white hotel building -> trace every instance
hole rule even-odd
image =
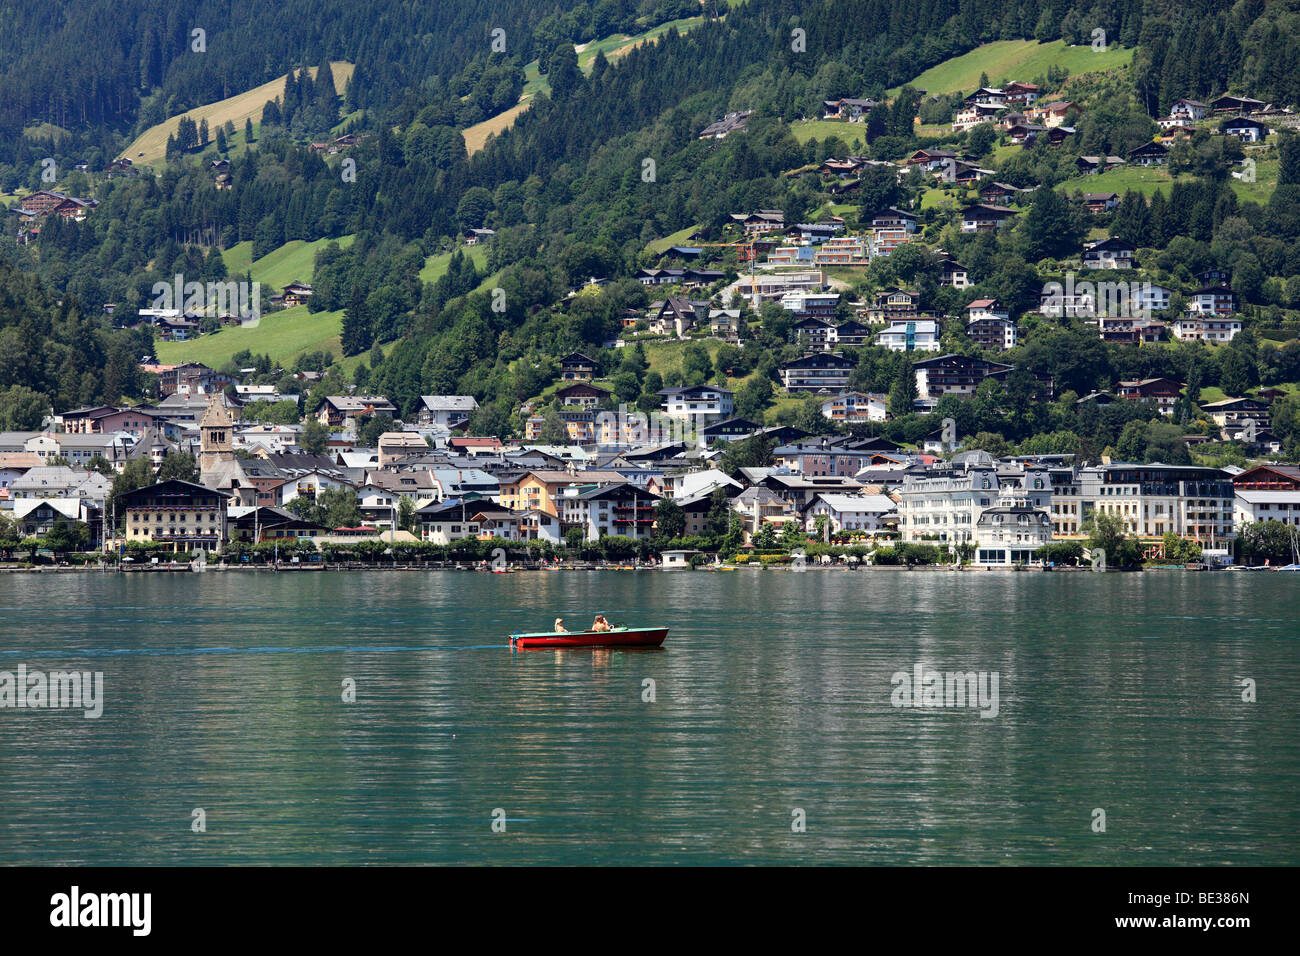
[[[973,563],[984,566],[1007,566],[1035,561],[1034,551],[1052,541],[1052,526],[1048,511],[1052,498],[1052,486],[1047,469],[1029,468],[1019,472],[1002,468],[985,452],[973,452],[956,455],[951,465],[938,467],[923,475],[907,475],[899,491],[899,532],[903,542],[949,545],[972,543],[976,548]]]

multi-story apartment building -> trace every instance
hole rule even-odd
[[[1233,539],[1234,487],[1229,475],[1221,469],[1184,465],[1114,463],[1079,468],[1070,479],[1055,485],[1051,505],[1052,532],[1059,537],[1083,537],[1084,527],[1095,511],[1120,517],[1128,534],[1154,541],[1169,531],[1207,546]]]
[[[897,352],[913,351],[936,352],[941,348],[941,328],[938,320],[920,319],[892,321],[889,326],[875,335],[875,344]]]

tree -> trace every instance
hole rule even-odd
[[[404,531],[413,532],[415,528],[415,503],[408,497],[404,495],[399,498],[398,513],[399,528]]]
[[[344,356],[358,355],[368,350],[373,343],[373,332],[371,319],[360,283],[354,283],[348,305],[344,313],[340,338],[340,342]]]
[[[89,541],[89,528],[85,523],[78,521],[71,521],[61,517],[55,521],[49,532],[42,538],[41,546],[60,556],[71,552],[84,550]]]
[[[363,520],[355,493],[350,487],[326,488],[318,493],[316,503],[321,511],[320,523],[327,528],[355,527],[360,526]]]
[[[32,431],[40,428],[49,408],[49,400],[47,396],[23,385],[14,384],[0,393],[0,430]]]
[[[663,540],[669,540],[683,536],[685,529],[685,516],[679,505],[670,498],[660,498],[655,507],[655,525],[656,535]]]
[[[111,492],[119,525],[125,521],[125,510],[120,500],[122,494],[155,484],[152,465],[148,457],[141,456],[129,460],[122,470],[113,480]]]
[[[1088,548],[1095,553],[1099,552],[1103,553],[1105,566],[1124,568],[1137,566],[1141,559],[1139,545],[1125,535],[1124,522],[1120,517],[1105,512],[1095,511],[1085,524],[1083,530],[1089,534]]]
[[[328,446],[330,431],[328,427],[317,419],[311,418],[306,421],[299,435],[297,443],[304,453],[315,455],[323,454]]]
[[[763,521],[757,533],[753,535],[753,544],[757,549],[764,550],[773,550],[776,546],[777,538],[775,529],[772,523]]]
[[[1284,525],[1275,519],[1262,522],[1251,522],[1244,525],[1239,531],[1238,544],[1241,560],[1246,564],[1257,564],[1284,565],[1294,560],[1294,536],[1298,533],[1295,527]]]
[[[913,413],[917,391],[915,373],[909,361],[900,368],[891,387],[889,395],[889,411],[892,417],[898,418]]]
[[[179,480],[193,483],[197,483],[200,478],[199,468],[193,454],[186,452],[178,452],[166,455],[159,470],[157,478],[159,482],[170,480]]]

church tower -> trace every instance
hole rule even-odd
[[[208,405],[200,422],[200,453],[199,464],[201,473],[206,474],[218,463],[233,460],[234,456],[233,441],[233,420],[221,400],[222,396],[218,393],[211,396]]]

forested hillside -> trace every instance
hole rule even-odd
[[[1237,141],[1203,128],[1173,149],[1168,167],[1100,219],[1087,219],[1066,198],[1092,187],[1077,178],[1079,156],[1125,154],[1152,139],[1174,101],[1238,92],[1281,107],[1300,102],[1294,71],[1298,0],[1071,2],[1064,0],[750,0],[740,5],[602,0],[592,5],[508,0],[437,4],[290,3],[274,8],[211,3],[36,4],[21,0],[10,6],[29,27],[0,38],[0,190],[20,196],[50,186],[42,160],[53,160],[59,191],[99,201],[78,221],[51,217],[36,234],[6,227],[0,255],[28,292],[93,325],[99,349],[129,341],[100,310],[112,302],[119,317],[147,305],[153,284],[179,274],[204,282],[228,277],[221,250],[249,241],[254,260],[290,241],[356,236],[349,248],[326,245],[314,266],[312,311],[344,311],[342,352],[324,387],[363,382],[409,412],[421,393],[473,393],[483,405],[475,427],[502,433],[518,429],[520,407],[542,395],[557,357],[577,348],[599,356],[609,376],[626,373],[618,397],[647,405],[662,384],[715,378],[746,391],[749,415],[793,414],[793,406],[772,396],[776,365],[801,353],[783,315],[746,313],[749,334],[720,357],[659,370],[606,349],[628,310],[644,310],[653,295],[633,278],[639,268],[661,263],[646,247],[672,234],[729,243],[731,216],[774,207],[792,224],[835,214],[854,228],[890,204],[916,210],[926,245],[842,278],[845,290],[865,299],[896,283],[917,290],[929,310],[951,318],[982,293],[1024,315],[1084,240],[1113,234],[1139,247],[1154,279],[1190,291],[1200,270],[1224,269],[1253,325],[1233,348],[1122,349],[1070,324],[1028,323],[1011,360],[1078,396],[1124,376],[1167,375],[1226,392],[1294,380],[1300,283],[1300,155],[1287,128],[1253,150],[1248,180]],[[927,69],[993,40],[1062,41],[1084,49],[1100,42],[1133,51],[1130,65],[1075,77],[1053,68],[1041,76],[987,77],[988,82],[1029,81],[1076,106],[1065,144],[1014,145],[990,129],[955,132],[947,127],[961,100],[908,85]],[[849,197],[815,174],[825,160],[854,154],[897,165],[918,148],[949,149],[980,164],[993,180],[1025,191],[1015,229],[965,235],[957,208],[972,197],[919,174],[868,171]],[[297,69],[254,127],[187,132],[161,165],[118,176],[104,172],[137,132],[186,109],[231,95]],[[0,385],[24,385],[60,402],[138,395],[147,382],[121,373],[89,388],[43,362],[13,369]],[[579,69],[576,45],[700,14],[709,22]],[[544,82],[511,127],[470,157],[462,131],[516,104],[532,60]],[[858,348],[852,387],[888,393],[907,372],[896,357]],[[880,101],[864,122],[809,128],[828,99],[852,96]],[[969,268],[973,288],[962,292],[938,283],[938,246]],[[304,70],[334,60],[357,64],[346,89],[311,79]],[[739,110],[753,111],[743,134],[700,139],[706,125]],[[494,231],[481,269],[459,249],[469,229]],[[746,267],[733,249],[709,248],[703,259],[732,279]],[[1046,423],[995,417],[1008,441],[1030,438]],[[345,129],[359,141],[337,152],[309,147]],[[419,282],[430,256],[451,256],[437,282]],[[204,52],[193,51],[192,29],[204,29]],[[56,321],[41,338],[67,343]],[[951,329],[948,346],[975,349]],[[595,276],[604,284],[568,296]]]

